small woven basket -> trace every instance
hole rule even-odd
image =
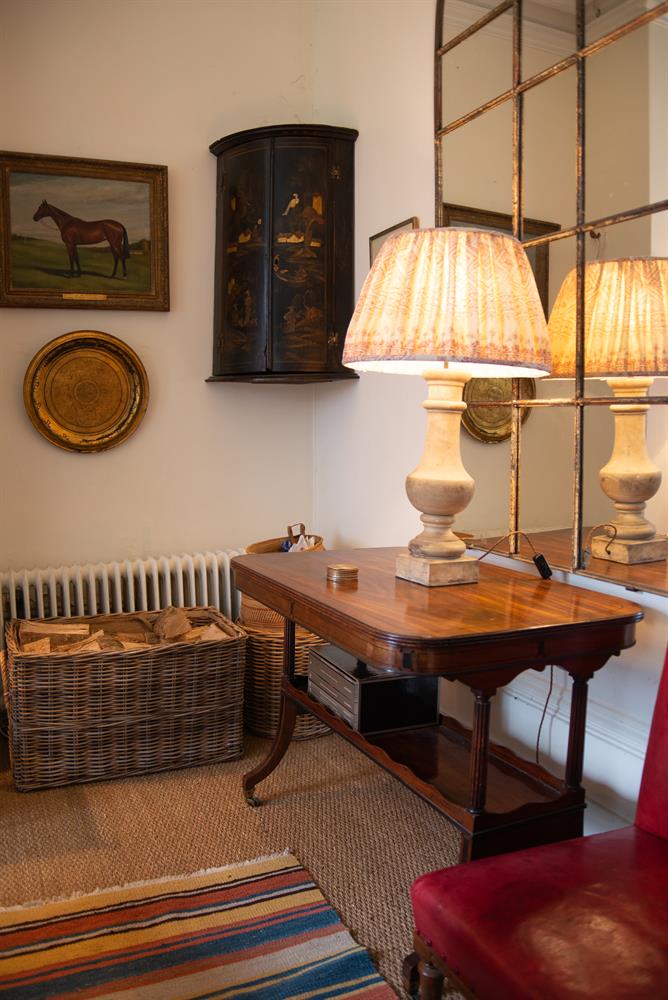
[[[245,629],[246,624],[260,628],[264,626],[278,626],[283,627],[283,617],[247,595],[242,594],[240,608],[240,622]],[[261,554],[279,552],[283,551],[283,547],[286,542],[292,544],[296,543],[299,537],[306,534],[304,523],[298,523],[287,527],[287,534],[281,537],[269,539],[251,544],[246,549],[246,554]],[[314,534],[315,543],[312,548],[303,550],[304,555],[311,552],[324,550],[323,538]],[[302,553],[292,553],[293,556]]]
[[[280,710],[284,639],[283,626],[264,626],[257,627],[243,624],[248,637],[246,680],[244,698],[244,724],[249,731],[266,738],[274,738],[278,729]],[[307,676],[310,649],[323,644],[323,640],[298,626],[295,631],[295,672],[297,676]],[[309,715],[298,716],[295,727],[294,739],[308,739],[326,734],[330,730],[323,723]]]
[[[20,791],[127,776],[241,757],[243,746],[243,694],[246,633],[213,608],[191,608],[186,611],[193,627],[215,623],[228,637],[198,643],[178,642],[129,651],[110,651],[33,655],[21,653],[19,643],[19,621],[11,621],[6,628],[7,654],[1,666],[9,723],[9,750],[15,787]],[[129,614],[68,618],[67,623],[85,622],[93,629],[137,617]],[[151,621],[158,612],[141,613],[142,619]]]
[[[244,724],[248,730],[261,737],[274,738],[279,723],[284,642],[284,617],[252,598],[242,593],[239,623],[248,636],[244,701]],[[304,677],[308,671],[309,649],[325,643],[321,638],[298,626],[295,631],[295,674]],[[283,551],[284,542],[294,543],[305,530],[303,523],[288,527],[286,536],[261,541],[248,546],[246,550],[248,555]],[[294,739],[308,739],[326,734],[330,729],[312,716],[304,715],[297,718],[294,734]],[[303,554],[324,549],[323,538],[316,535],[314,548],[302,550]],[[285,558],[294,558],[302,553],[291,553]]]

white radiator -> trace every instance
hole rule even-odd
[[[2,630],[0,645],[4,646],[4,624],[11,618],[65,617],[160,609],[172,605],[181,607],[211,605],[233,620],[238,616],[239,596],[232,584],[230,559],[245,550],[231,550],[166,556],[117,562],[64,566],[53,568],[14,571],[0,574],[0,625]]]

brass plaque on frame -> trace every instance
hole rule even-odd
[[[118,445],[132,434],[142,420],[148,404],[149,390],[147,374],[137,354],[124,342],[104,332],[79,330],[63,335],[47,343],[30,362],[24,380],[24,404],[34,426],[48,441],[66,450],[81,452],[99,452]]]
[[[512,380],[508,378],[473,378],[465,385],[463,398],[468,408],[463,412],[462,421],[467,431],[475,438],[486,443],[498,443],[508,439],[511,433],[512,408],[508,406],[495,406],[475,407],[475,402],[509,402],[512,398]],[[520,379],[520,399],[534,399],[536,391],[534,379]],[[523,423],[530,412],[529,408],[523,408],[521,415]]]

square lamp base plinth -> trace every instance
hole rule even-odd
[[[477,583],[479,578],[479,568],[477,559],[466,556],[451,560],[420,557],[415,557],[406,550],[398,555],[396,563],[396,576],[400,578],[426,586],[444,586],[469,583]]]
[[[629,565],[662,561],[668,559],[668,536],[660,536],[644,541],[611,540],[606,534],[593,537],[591,545],[592,557]]]

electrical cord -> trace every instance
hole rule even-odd
[[[609,553],[612,542],[614,542],[618,532],[617,526],[609,522],[603,522],[593,526],[589,532],[584,547],[584,552],[591,555],[590,543],[593,535],[596,530],[600,528],[604,528],[611,529],[613,533],[606,545],[605,548],[606,553]]]
[[[545,557],[536,550],[530,537],[520,530],[507,533],[492,546],[485,550],[477,561],[481,561],[507,539],[517,535],[522,536],[528,543],[533,553],[533,561],[543,579],[549,579],[552,575],[552,571]],[[536,739],[535,757],[536,763],[540,764],[540,754],[539,750],[541,734],[553,688],[554,668],[551,664],[550,669],[550,680],[548,692],[541,716]]]
[[[485,558],[507,539],[518,535],[523,537],[528,543],[534,553],[532,559],[538,570],[540,575],[544,579],[549,579],[552,575],[552,571],[544,555],[537,552],[529,536],[525,533],[521,531],[512,531],[501,537],[478,558],[479,563]]]
[[[540,738],[543,725],[547,711],[553,688],[554,670],[553,664],[550,667],[550,679],[548,692],[542,713],[538,729],[536,741],[535,756],[536,764],[540,764]]]

